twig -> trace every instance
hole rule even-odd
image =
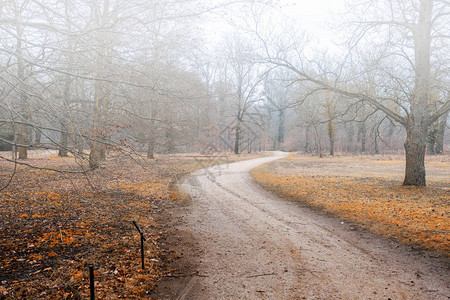
[[[91,168],[87,170],[80,171],[68,170],[62,170],[46,167],[40,167],[23,162],[12,159],[8,159],[7,157],[0,155],[0,159],[2,159],[8,162],[14,163],[19,165],[23,165],[29,167],[33,169],[42,170],[54,171],[55,172],[61,173],[80,174],[86,173],[88,171],[92,171],[93,169]]]
[[[0,188],[0,192],[6,189],[11,183],[13,179],[16,174],[17,170],[17,164],[18,163],[14,162],[14,169],[9,179],[5,185]]]
[[[170,274],[165,274],[167,275],[163,275],[163,277],[170,278],[182,278],[187,277],[186,275],[182,274],[178,275]]]

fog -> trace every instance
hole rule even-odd
[[[425,185],[424,155],[443,154],[449,147],[448,125],[450,73],[450,2],[441,0],[342,1],[262,1],[88,0],[43,1],[27,0],[0,1],[0,152],[0,158],[15,163],[26,163],[29,149],[51,149],[63,156],[72,155],[95,170],[110,154],[135,155],[151,158],[160,153],[200,152],[214,153],[230,151],[236,153],[270,150],[298,151],[319,156],[341,153],[362,153],[371,154],[406,153],[405,184]]]

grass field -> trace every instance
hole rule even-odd
[[[180,179],[191,171],[211,165],[256,157],[264,154],[238,156],[226,154],[218,156],[204,156],[196,154],[183,155],[158,155],[155,160],[112,157],[100,168],[87,174],[65,174],[19,166],[9,186],[0,193],[0,299],[87,299],[89,295],[88,264],[95,265],[96,299],[115,299],[119,298],[134,299],[150,298],[152,291],[160,279],[171,274],[166,265],[171,250],[161,246],[166,237],[165,225],[168,217],[167,209],[186,198],[178,193],[177,184]],[[53,153],[32,153],[31,158],[25,162],[39,167],[76,170],[80,167],[72,158],[59,158]],[[146,269],[141,271],[139,246],[140,242],[139,235],[132,223],[135,219],[146,236]],[[0,161],[0,187],[4,186],[13,175],[14,165],[5,161]]]
[[[322,210],[369,229],[375,233],[398,240],[403,243],[420,246],[422,248],[438,252],[450,258],[450,156],[438,156],[427,158],[426,165],[428,186],[424,188],[402,186],[404,167],[404,158],[399,156],[342,156],[322,158],[292,154],[286,159],[270,163],[252,170],[252,176],[263,186],[281,196]]]

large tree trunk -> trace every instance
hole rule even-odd
[[[154,131],[156,130],[153,121],[151,121],[151,124],[147,139],[147,158],[152,159],[154,159],[155,143],[156,142],[155,133]]]
[[[330,152],[329,152],[331,156],[334,156],[335,142],[336,132],[334,123],[336,118],[336,111],[335,104],[329,92],[327,90],[326,95],[326,101],[325,106],[328,120],[327,123],[327,132],[329,140],[330,148]]]
[[[104,101],[103,97],[104,93],[99,91],[103,89],[98,86],[102,84],[97,81],[95,85],[96,87],[95,91],[96,95],[95,96],[95,106],[93,128],[93,140],[91,145],[91,149],[89,157],[89,164],[91,169],[94,169],[98,167],[105,156],[105,151],[103,145],[101,141],[104,137],[103,128],[103,101]]]
[[[352,123],[345,123],[345,128],[347,136],[346,151],[350,153],[351,152],[353,151],[353,146],[354,132],[354,128]]]
[[[405,177],[403,185],[426,186],[425,167],[426,138],[428,128],[431,124],[429,118],[429,107],[428,107],[430,92],[430,84],[429,80],[430,74],[430,58],[431,36],[432,16],[433,0],[422,0],[420,3],[420,12],[419,21],[414,30],[415,70],[415,84],[413,93],[411,99],[411,112],[406,124],[407,138],[404,145],[406,152],[406,164]]]
[[[76,150],[79,155],[83,155],[84,153],[83,138],[81,136],[75,135],[74,135],[72,139]]]
[[[336,136],[335,131],[335,127],[333,123],[333,120],[329,119],[327,123],[327,129],[330,145],[330,155],[333,156],[334,156],[335,142],[335,138]]]
[[[146,135],[147,141],[147,158],[150,159],[154,159],[154,154],[156,141],[157,139],[157,128],[155,120],[157,117],[157,112],[156,107],[153,107],[157,104],[156,103],[152,103],[151,112],[151,119],[148,124],[147,133],[147,137]]]
[[[70,104],[72,103],[71,98],[71,79],[69,74],[65,74],[65,83],[64,92],[62,100],[62,104],[65,109],[63,113],[63,119],[61,123],[61,132],[59,149],[58,156],[63,157],[68,157],[68,145],[69,135],[68,131],[69,125],[68,121],[70,118]],[[68,69],[71,69],[73,64],[73,56],[72,54],[73,50],[73,46],[71,40],[71,36],[68,37],[67,46],[66,63]],[[72,30],[69,20],[68,13],[68,0],[65,1],[66,8],[66,26],[68,31]]]
[[[107,83],[101,80],[99,78],[106,78],[107,72],[104,67],[110,63],[111,47],[111,42],[109,32],[105,31],[100,27],[96,33],[97,56],[96,61],[96,77],[99,79],[95,80],[94,87],[95,91],[94,102],[94,118],[93,123],[94,139],[92,142],[91,150],[89,158],[90,168],[97,168],[106,157],[106,131],[108,112],[108,94]],[[101,23],[111,22],[110,1],[108,0],[103,1],[102,15],[98,17],[98,25],[105,26]]]
[[[37,129],[35,131],[35,139],[34,144],[38,146],[41,144],[41,137],[42,135],[41,130]]]
[[[24,146],[28,144],[28,127],[26,124],[22,124],[21,123],[19,131],[20,130],[18,141],[18,142],[20,146],[18,146],[18,158],[21,159],[27,159],[28,157],[27,146]],[[26,118],[25,121],[27,120]]]
[[[69,138],[66,125],[64,123],[62,124],[61,125],[61,132],[59,149],[58,154],[59,157],[67,157],[68,155],[68,138]]]
[[[149,140],[147,144],[147,158],[150,159],[154,159],[154,142]]]
[[[176,148],[175,145],[175,136],[174,129],[172,124],[170,124],[165,128],[166,146],[166,153],[172,154],[170,153],[175,153]]]
[[[406,163],[405,176],[404,180],[403,185],[426,186],[425,162],[426,144],[426,136],[427,130],[425,126],[421,126],[412,124],[408,124],[407,129],[407,138],[404,145],[406,153]]]
[[[234,152],[235,154],[239,154],[240,148],[239,150],[240,140],[240,132],[241,130],[240,125],[240,121],[238,120],[235,130],[235,137]]]
[[[435,149],[436,148],[435,145],[435,140],[436,136],[432,137],[429,136],[429,139],[427,143],[427,151],[428,155],[432,155],[436,154]],[[435,133],[432,134],[436,135]]]
[[[105,97],[107,97],[106,93],[103,85],[105,84],[96,79],[95,86],[95,95],[94,99],[95,103],[94,108],[93,131],[93,140],[91,145],[91,149],[89,157],[89,164],[91,169],[97,168],[105,157],[105,153],[104,144],[101,142],[104,138],[104,118],[105,110],[104,105]]]
[[[17,39],[17,48],[16,52],[17,60],[17,75],[19,82],[20,105],[21,109],[22,119],[24,123],[20,124],[18,139],[17,139],[19,144],[18,149],[19,159],[28,159],[27,145],[29,140],[28,137],[28,125],[26,124],[29,120],[28,105],[28,97],[26,93],[25,76],[25,68],[22,53],[22,38],[23,28],[18,25],[16,29]]]
[[[316,125],[314,125],[315,134],[316,144],[317,155],[321,158],[323,157],[322,151],[322,147],[319,133]]]
[[[278,131],[277,142],[278,140],[278,145],[280,145],[284,143],[285,133],[285,125],[284,127],[285,119],[285,112],[282,108],[281,110],[280,108],[278,118],[279,118]]]
[[[361,143],[361,147],[360,152],[363,153],[366,151],[366,126],[365,122],[361,122],[359,126],[358,137],[358,139]]]
[[[94,142],[90,152],[89,159],[89,165],[91,169],[95,169],[99,167],[102,160],[102,154],[99,148],[99,146],[97,142]]]
[[[309,140],[310,130],[310,126],[307,126],[305,134],[305,139],[304,152],[306,153],[310,153],[309,148]]]
[[[374,140],[374,152],[375,154],[379,154],[380,153],[379,148],[378,141],[378,137],[379,136],[375,135]]]

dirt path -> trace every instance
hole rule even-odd
[[[199,250],[193,259],[198,273],[185,279],[185,284],[177,293],[177,299],[450,299],[450,279],[448,263],[424,253],[351,227],[351,225],[291,202],[283,200],[265,191],[252,181],[248,171],[260,164],[284,157],[284,153],[276,153],[275,156],[230,164],[196,172],[184,183],[184,189],[193,195],[193,200],[187,213],[179,220],[177,229],[181,232],[191,232]]]

